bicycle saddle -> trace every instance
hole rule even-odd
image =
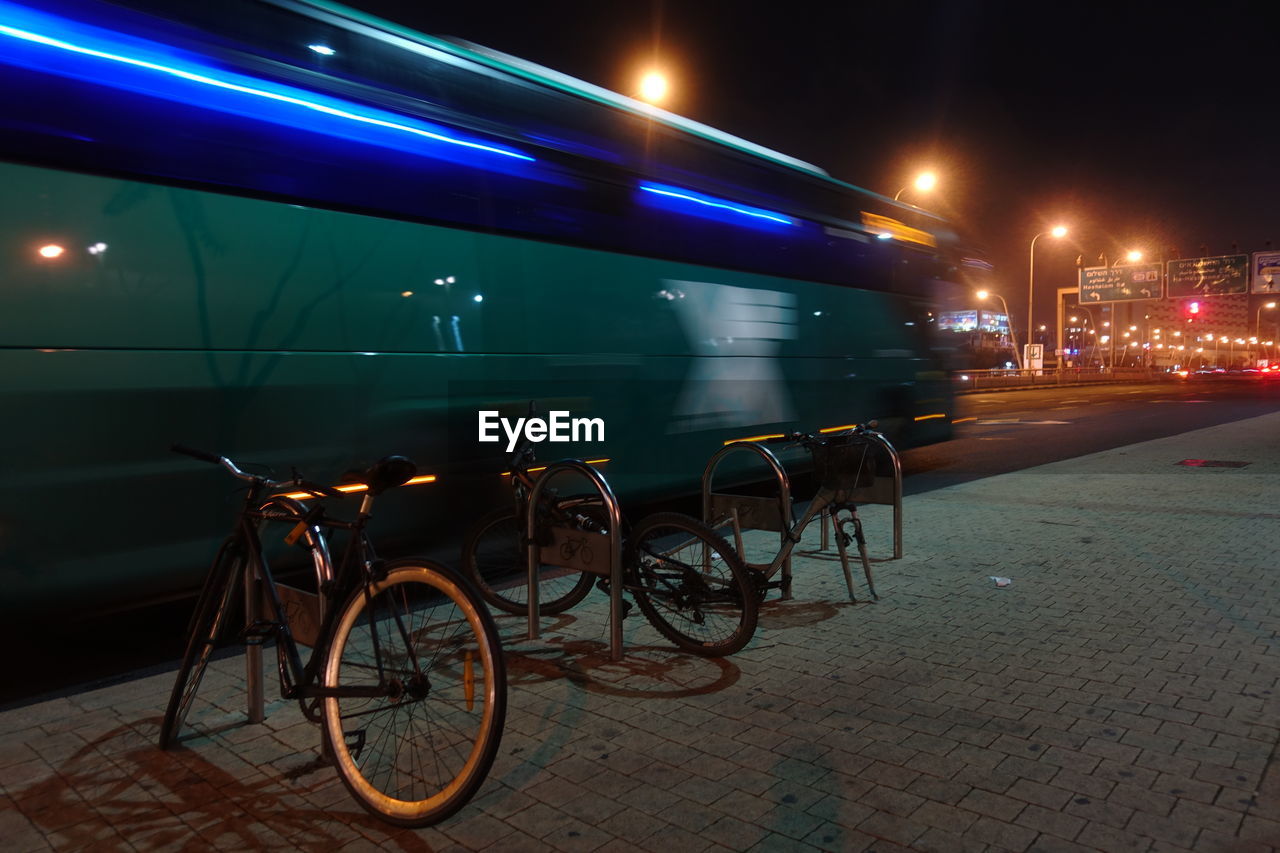
[[[398,455],[390,455],[379,460],[358,477],[358,481],[366,484],[371,495],[376,496],[405,483],[416,475],[417,469],[415,463],[406,457]]]

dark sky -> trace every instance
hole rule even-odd
[[[1150,259],[1172,247],[1183,256],[1260,250],[1280,235],[1270,196],[1280,188],[1280,40],[1263,19],[1267,4],[898,2],[754,2],[750,0],[567,0],[454,3],[353,0],[353,5],[432,34],[462,37],[624,93],[632,93],[639,67],[652,57],[673,70],[675,112],[822,166],[837,178],[892,196],[926,163],[940,171],[940,188],[931,196],[902,196],[950,216],[990,253],[1014,314],[1024,311],[1030,238],[1061,220],[1073,229],[1062,245],[1043,237],[1036,245],[1037,312],[1051,304],[1053,288],[1074,283],[1076,259],[1141,247]]]

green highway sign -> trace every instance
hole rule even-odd
[[[1167,261],[1170,298],[1248,293],[1251,268],[1249,254],[1234,255],[1174,260]]]
[[[1105,302],[1158,299],[1162,297],[1162,265],[1158,263],[1147,264],[1122,265],[1111,267],[1093,267],[1081,269],[1079,275],[1079,298],[1082,304]]]

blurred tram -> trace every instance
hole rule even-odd
[[[476,443],[478,410],[521,416],[530,402],[605,422],[605,441],[540,447],[541,457],[606,457],[609,480],[626,500],[692,492],[708,455],[730,438],[878,419],[904,447],[949,438],[952,400],[932,330],[933,315],[955,278],[950,226],[925,212],[835,180],[816,167],[541,67],[475,45],[428,36],[329,2],[0,0],[0,582],[6,607],[39,614],[55,603],[97,609],[186,594],[198,584],[217,532],[235,505],[216,473],[166,451],[174,440],[321,480],[389,452],[407,453],[438,481],[383,501],[382,533],[393,537],[465,527],[476,493],[500,494],[503,446]]]

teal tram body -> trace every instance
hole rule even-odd
[[[188,593],[198,582],[228,500],[217,474],[167,451],[174,440],[322,480],[391,451],[409,455],[438,480],[388,500],[380,525],[392,536],[460,530],[500,492],[505,443],[477,443],[478,411],[524,416],[529,403],[603,421],[605,440],[539,447],[540,458],[607,458],[608,478],[625,500],[692,492],[708,455],[730,438],[878,420],[905,447],[949,438],[952,402],[930,321],[956,275],[949,226],[924,212],[837,181],[812,166],[510,57],[402,29],[336,5],[316,2],[181,4],[55,0],[31,6],[0,0],[0,453],[0,576],[6,607],[38,612],[55,601],[100,609]]]

